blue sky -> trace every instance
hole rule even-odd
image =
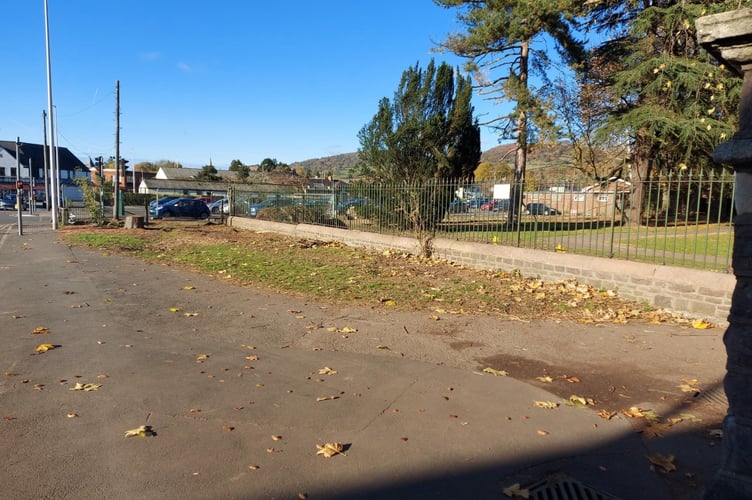
[[[48,0],[52,59],[53,97],[57,111],[59,142],[85,161],[90,157],[115,155],[115,81],[120,80],[121,128],[121,156],[134,162],[166,159],[180,162],[188,168],[211,163],[225,169],[234,158],[253,165],[268,157],[287,163],[358,150],[357,131],[374,116],[380,98],[392,96],[405,69],[419,61],[423,67],[432,57],[460,66],[463,61],[453,56],[431,53],[436,43],[461,26],[455,23],[455,11],[439,8],[430,0],[351,0],[260,2],[245,0],[218,0],[198,3],[173,0]],[[3,6],[3,27],[0,31],[0,53],[3,63],[0,139],[42,143],[42,112],[47,106],[44,12],[44,0],[12,1]],[[476,113],[489,117],[503,112],[497,107],[475,96]],[[492,131],[482,130],[483,150],[498,144]]]

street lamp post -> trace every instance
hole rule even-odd
[[[718,59],[744,78],[739,113],[739,130],[731,140],[718,146],[713,155],[714,161],[733,166],[735,170],[735,198],[734,241],[732,263],[737,282],[733,293],[728,327],[724,336],[727,355],[727,372],[723,382],[729,406],[723,425],[723,444],[722,462],[713,482],[705,493],[705,500],[752,498],[752,377],[752,9],[746,8],[696,19],[696,24],[699,42]]]
[[[52,117],[53,108],[52,89],[49,27],[48,10],[48,1],[44,0],[45,35],[46,41],[47,82],[47,90],[48,112],[50,116],[49,136],[50,158],[50,167],[51,207],[52,228],[57,230],[58,224],[58,207],[59,203],[58,188],[59,181],[57,155],[55,154],[56,146],[54,130],[56,125]]]

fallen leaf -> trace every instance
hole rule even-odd
[[[284,439],[281,437],[283,436],[276,435],[272,435],[271,438],[272,440],[277,441]]]
[[[322,455],[326,458],[330,458],[336,455],[340,454],[346,456],[344,452],[344,447],[341,443],[333,442],[331,443],[327,443],[323,445],[316,444],[317,450],[317,455]]]
[[[390,348],[388,346],[380,344],[376,345],[377,349],[386,350],[390,350]]]
[[[208,354],[200,354],[195,357],[197,363],[200,363],[204,361],[210,357],[210,355]]]
[[[180,310],[180,308],[176,307],[170,307],[169,310],[171,312],[179,312]]]
[[[76,413],[68,413],[67,416],[67,418],[74,418],[78,417],[78,414]]]
[[[193,286],[187,285],[189,286],[185,286],[184,285],[183,290],[193,290],[196,288]]]
[[[41,353],[43,353],[53,349],[55,349],[56,346],[52,344],[48,343],[45,343],[38,345],[35,347],[35,351]]]
[[[508,376],[508,372],[503,370],[497,370],[493,368],[489,367],[487,367],[482,370],[484,373],[488,373],[493,375],[496,376]]]
[[[186,317],[193,317],[198,316],[199,313],[197,312],[187,312],[183,314]]]
[[[686,413],[682,413],[681,415],[680,413],[680,418],[684,420],[689,422],[696,423],[702,422],[702,419],[699,418],[691,414]]]
[[[32,334],[47,334],[49,333],[49,329],[47,327],[41,326],[37,326],[32,332]]]
[[[148,425],[143,425],[138,428],[126,431],[125,433],[125,437],[144,437],[155,436],[156,434],[152,429],[152,427]]]
[[[627,410],[621,410],[622,413],[627,416],[631,418],[640,418],[644,417],[643,411],[641,408],[637,407],[632,407]]]
[[[693,328],[698,329],[707,329],[712,327],[712,324],[705,320],[701,319],[694,319],[691,324]]]
[[[339,399],[338,398],[337,396],[321,396],[316,398],[316,401],[319,402],[323,401]]]
[[[325,366],[324,368],[319,369],[318,373],[321,374],[332,375],[337,374],[337,371]]]
[[[540,436],[545,436],[549,434],[549,432],[544,430],[539,430],[541,429],[537,430],[537,434],[542,435]]]
[[[530,493],[528,489],[521,488],[521,486],[518,482],[512,485],[503,489],[503,494],[508,497],[511,497],[529,499],[530,497]]]
[[[232,426],[223,426],[223,430],[226,432],[230,432],[234,430],[235,428]]]
[[[611,412],[607,410],[602,410],[597,411],[597,415],[604,419],[609,420],[613,418],[618,413],[614,412]]]
[[[256,470],[260,468],[259,467],[258,465],[250,465],[249,464],[248,469],[252,470]]]
[[[534,401],[535,406],[540,408],[549,409],[553,409],[557,408],[560,404],[553,402],[549,401],[545,402],[541,401]]]
[[[593,405],[595,404],[593,399],[587,398],[581,396],[575,395],[571,395],[569,399],[569,403],[574,406],[579,407],[585,407],[589,405]]]
[[[677,469],[674,463],[674,455],[664,455],[660,453],[647,456],[647,457],[651,464],[661,468],[663,472],[667,473],[676,471]]]
[[[553,382],[553,381],[552,377],[548,376],[540,376],[535,378],[541,382],[544,382],[549,383]]]
[[[83,383],[77,382],[74,387],[68,389],[71,391],[82,391],[89,392],[98,390],[103,384],[99,384]]]
[[[246,356],[245,359],[253,361],[259,360],[259,357],[256,355],[248,355],[250,356]]]

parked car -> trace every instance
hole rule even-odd
[[[228,198],[222,198],[208,205],[210,210],[212,214],[219,214],[221,209],[225,215],[230,213],[230,203]]]
[[[483,198],[477,197],[478,198],[473,198],[467,201],[466,203],[469,208],[474,209],[478,209],[480,208],[484,205],[492,201],[487,198]]]
[[[177,196],[164,196],[150,202],[149,207],[150,212],[154,207],[158,205],[162,205],[168,202],[169,201],[174,200],[181,197]]]
[[[154,208],[150,208],[150,215],[155,218],[184,217],[200,218],[205,219],[211,216],[210,210],[204,201],[196,198],[186,197],[182,197],[167,201],[163,204],[156,204]]]
[[[16,210],[16,193],[6,193],[0,197],[0,210]],[[22,198],[23,205],[21,209],[26,210],[28,206],[25,198]]]
[[[464,201],[456,197],[450,204],[448,208],[448,213],[468,213],[468,204]]]
[[[510,207],[510,199],[496,199],[491,201],[480,206],[481,210],[498,212],[496,211],[508,212]]]
[[[252,217],[256,217],[259,211],[265,208],[270,208],[275,207],[279,208],[292,205],[296,203],[294,199],[288,198],[279,198],[275,197],[273,198],[269,198],[261,202],[249,205],[248,211],[248,215]]]
[[[528,203],[525,207],[525,213],[528,215],[561,215],[561,212],[554,208],[548,206],[542,203]]]

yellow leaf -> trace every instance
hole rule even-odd
[[[553,409],[558,408],[559,404],[554,402],[548,401],[547,402],[541,401],[534,401],[535,406],[540,408],[549,409]]]
[[[321,374],[332,375],[337,374],[337,371],[325,366],[324,368],[319,369],[318,373]]]
[[[385,350],[389,350],[391,349],[387,346],[380,344],[378,346],[377,344],[377,349]]]
[[[184,285],[183,290],[193,290],[196,288],[193,286],[187,285],[189,286],[185,286]]]
[[[342,333],[353,333],[357,332],[357,329],[355,328],[347,327],[343,327],[343,328],[339,330]]]
[[[200,313],[196,312],[188,312],[184,313],[184,316],[189,317],[199,316],[197,315]]]
[[[612,412],[605,410],[599,410],[597,413],[600,417],[604,419],[609,420],[616,416],[616,412]]]
[[[32,332],[32,334],[47,334],[49,333],[49,329],[47,327],[41,326],[37,326]]]
[[[528,489],[522,489],[519,483],[516,483],[512,485],[503,489],[503,494],[508,497],[528,499],[530,498],[530,493]]]
[[[488,366],[481,371],[497,376],[508,376],[508,372],[507,372],[503,370],[497,370]]]
[[[661,468],[665,472],[673,472],[677,470],[674,464],[674,455],[664,455],[660,453],[647,456],[647,457],[651,464]]]
[[[156,434],[152,429],[152,427],[147,425],[143,425],[138,428],[126,431],[125,433],[125,437],[142,437],[155,436]]]
[[[208,354],[200,354],[195,357],[197,363],[200,363],[209,358],[210,355]]]
[[[594,405],[594,400],[592,399],[576,395],[571,395],[569,399],[570,404],[574,406],[581,407],[585,407],[589,405]]]
[[[644,415],[642,409],[638,407],[632,407],[627,410],[622,410],[622,413],[631,418],[640,418],[644,417]]]
[[[549,383],[553,382],[553,381],[552,377],[548,376],[541,376],[535,378],[541,382],[544,382]]]
[[[81,382],[74,384],[76,385],[68,390],[73,391],[84,391],[86,392],[95,391],[102,386],[102,384],[80,383]]]
[[[540,436],[545,436],[549,434],[549,432],[544,430],[539,429],[538,431],[537,429],[537,434],[542,435]]]
[[[38,352],[43,353],[48,351],[49,350],[55,349],[55,345],[48,343],[45,343],[38,345],[35,347],[35,351]]]
[[[169,310],[171,312],[179,312],[180,310],[180,308],[176,307],[170,307]]]
[[[272,440],[277,441],[282,440],[282,436],[277,435],[273,435],[271,436]]]
[[[712,327],[711,323],[708,322],[702,319],[696,319],[692,321],[692,327],[696,329],[707,329]]]
[[[331,443],[327,443],[323,445],[316,444],[317,450],[317,455],[322,455],[326,458],[330,458],[337,454],[346,455],[344,452],[344,446],[340,443],[333,442]]]

